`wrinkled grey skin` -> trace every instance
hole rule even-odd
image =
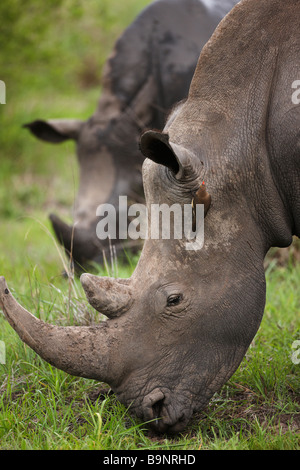
[[[143,202],[141,167],[143,159],[138,147],[138,142],[141,131],[150,128],[162,129],[165,122],[166,115],[175,103],[186,97],[200,52],[222,18],[237,2],[237,0],[165,0],[158,0],[145,9],[119,39],[112,54],[107,63],[103,81],[103,92],[97,108],[92,117],[85,122],[77,120],[63,120],[35,121],[26,125],[38,138],[54,143],[59,143],[69,139],[75,139],[80,170],[79,188],[75,203],[74,214],[75,229],[66,224],[52,213],[50,217],[56,236],[79,266],[86,266],[88,261],[103,262],[103,250],[109,260],[111,250],[108,240],[99,240],[96,235],[96,226],[99,220],[96,216],[96,208],[103,203],[109,203],[118,208],[119,196],[128,196],[129,202]],[[124,241],[112,241],[119,253],[123,251]],[[132,246],[132,242],[126,245],[128,250]]]
[[[195,191],[204,179],[212,202],[205,220],[205,245],[200,251],[186,251],[185,240],[146,240],[139,263],[130,279],[118,280],[83,274],[81,280],[88,300],[93,307],[107,315],[108,320],[96,327],[59,328],[41,322],[15,302],[2,277],[0,281],[0,298],[5,315],[24,341],[52,364],[70,373],[108,382],[121,401],[142,419],[151,421],[153,428],[160,432],[177,432],[183,430],[194,412],[204,407],[238,367],[261,322],[265,303],[264,257],[271,246],[286,247],[300,232],[300,147],[299,142],[300,106],[292,103],[292,83],[300,77],[300,39],[299,30],[300,4],[298,0],[244,0],[226,17],[202,52],[190,89],[188,100],[176,108],[166,124],[163,134],[148,130],[141,138],[141,148],[147,158],[142,166],[147,205],[154,203],[190,203]]]

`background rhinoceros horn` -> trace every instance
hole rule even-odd
[[[50,214],[49,218],[57,238],[65,249],[68,255],[75,263],[76,269],[80,270],[87,259],[92,259],[101,253],[101,242],[96,238],[96,233],[94,234],[87,228],[80,228],[75,225],[69,225],[62,221],[59,217],[54,214]]]

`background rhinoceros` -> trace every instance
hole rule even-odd
[[[80,182],[74,210],[74,227],[67,225],[57,216],[51,213],[50,217],[57,238],[76,262],[77,266],[85,266],[87,261],[103,261],[103,253],[109,258],[112,243],[119,254],[123,250],[124,242],[120,241],[99,240],[96,234],[96,226],[99,219],[96,215],[96,208],[103,203],[113,204],[118,210],[119,195],[126,196],[130,202],[141,202],[143,195],[141,168],[143,158],[138,147],[138,139],[141,131],[149,127],[162,129],[168,112],[176,102],[186,97],[200,52],[221,19],[238,0],[217,1],[183,0],[158,0],[145,9],[119,38],[112,53],[107,62],[103,79],[103,91],[95,113],[86,121],[70,119],[42,121],[38,120],[26,125],[38,138],[54,143],[59,143],[69,139],[75,140],[80,171]]]

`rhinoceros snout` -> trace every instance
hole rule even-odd
[[[156,432],[163,433],[176,433],[183,429],[184,429],[189,418],[183,410],[181,410],[173,403],[169,392],[163,391],[160,389],[156,389],[144,397],[142,404],[142,411],[143,419],[145,419]]]

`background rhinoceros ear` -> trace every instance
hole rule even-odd
[[[183,177],[185,168],[191,168],[191,156],[186,149],[176,144],[169,142],[169,134],[155,131],[147,131],[141,136],[140,147],[142,154],[156,163],[163,165],[169,168],[175,175],[179,179]]]
[[[46,121],[42,120],[37,120],[27,124],[24,124],[23,127],[27,128],[38,138],[45,141],[53,143],[60,143],[66,140],[71,139],[77,140],[81,129],[84,122],[80,120],[72,119],[55,119]]]

